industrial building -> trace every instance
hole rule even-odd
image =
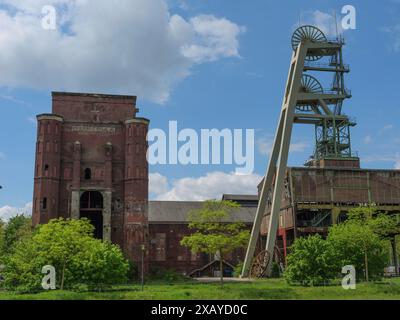
[[[190,233],[187,218],[190,211],[201,207],[202,202],[190,201],[148,201],[148,167],[145,156],[147,147],[146,137],[149,120],[136,117],[136,97],[92,94],[60,93],[54,92],[53,97],[53,113],[37,115],[38,120],[33,211],[33,224],[41,224],[58,217],[71,218],[87,217],[94,224],[96,237],[114,242],[120,246],[132,260],[140,264],[142,245],[145,249],[145,267],[147,272],[153,269],[173,269],[188,275],[214,275],[218,267],[213,265],[214,257],[204,254],[194,254],[180,244],[181,239]],[[360,168],[358,159],[351,160],[310,162],[308,167],[287,168],[276,245],[277,256],[283,264],[292,241],[297,237],[315,233],[325,234],[330,225],[341,221],[349,209],[364,203],[375,203],[379,209],[400,214],[400,170],[365,170]],[[258,195],[224,195],[222,199],[236,201],[242,206],[233,216],[233,221],[241,221],[251,230],[259,199]],[[270,202],[263,217],[257,247],[258,252],[263,248],[268,231]],[[244,259],[245,249],[234,252],[226,257],[226,275],[230,275],[234,266]]]
[[[316,233],[326,235],[329,226],[344,220],[349,210],[363,204],[374,204],[379,210],[393,214],[400,214],[400,170],[369,170],[360,168],[360,160],[352,150],[350,129],[357,124],[343,112],[344,104],[352,95],[345,85],[345,75],[351,70],[342,57],[343,38],[328,40],[318,28],[304,25],[296,30],[292,38],[293,51],[281,115],[267,173],[260,183],[258,195],[224,195],[223,199],[235,201],[242,205],[233,215],[232,221],[242,221],[252,232],[247,251],[237,250],[224,260],[227,276],[237,263],[244,260],[243,276],[247,276],[255,263],[259,267],[257,276],[262,276],[270,265],[273,257],[283,265],[294,239]],[[32,219],[34,225],[45,223],[54,218],[88,218],[95,227],[95,237],[118,244],[130,259],[139,265],[144,253],[144,272],[154,268],[173,269],[188,275],[215,275],[215,257],[202,254],[195,254],[179,244],[182,238],[190,233],[187,220],[189,212],[201,207],[201,202],[148,201],[148,183],[149,171],[146,157],[149,120],[137,116],[136,96],[52,92],[52,113],[38,115],[37,139]],[[304,167],[287,168],[287,163],[292,127],[296,123],[315,126],[315,152]],[[316,79],[321,74],[333,75],[332,82],[327,89]]]

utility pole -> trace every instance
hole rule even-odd
[[[141,260],[141,291],[144,291],[144,262],[145,250],[145,246],[143,243],[141,246],[141,253],[142,251]]]

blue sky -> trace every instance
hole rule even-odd
[[[59,29],[51,34],[37,31],[35,23],[40,20],[40,5],[58,1],[20,1],[0,0],[0,23],[3,27],[0,33],[0,69],[7,70],[0,77],[0,182],[0,217],[28,209],[32,196],[35,140],[36,136],[35,114],[51,112],[51,90],[137,94],[140,115],[150,119],[152,128],[168,129],[168,121],[177,120],[179,129],[226,128],[255,129],[255,171],[250,177],[236,177],[233,165],[156,165],[150,167],[153,199],[199,199],[207,197],[217,197],[223,192],[238,192],[253,193],[260,176],[264,173],[268,158],[266,151],[272,140],[280,109],[291,54],[290,37],[298,23],[314,23],[331,35],[333,26],[332,12],[336,11],[340,20],[340,12],[343,5],[350,4],[356,8],[357,29],[344,31],[346,42],[344,57],[352,71],[345,79],[354,96],[344,106],[344,111],[359,123],[352,131],[353,150],[358,151],[364,168],[400,168],[400,135],[399,131],[400,105],[397,96],[400,89],[398,74],[400,67],[400,0],[370,1],[316,1],[218,0],[186,1],[181,0],[121,1],[121,7],[107,8],[96,1],[92,8],[70,8],[71,1],[61,0]],[[289,165],[301,166],[313,151],[313,127],[296,126],[292,141],[293,145]],[[90,41],[85,48],[93,63],[88,65],[78,52],[63,53],[83,39],[103,39],[108,34],[116,43]],[[164,27],[173,29],[174,38],[161,36]],[[112,24],[98,21],[105,9]],[[126,59],[129,75],[123,71],[119,62]],[[71,35],[71,39],[64,40],[64,34]],[[23,18],[16,18],[16,11]]]

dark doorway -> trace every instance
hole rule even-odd
[[[87,218],[95,228],[94,233],[94,237],[98,239],[103,239],[103,217],[102,213],[103,205],[103,197],[101,193],[97,191],[87,191],[82,194],[80,201],[80,218]]]

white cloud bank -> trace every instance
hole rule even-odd
[[[218,18],[212,15],[198,15],[186,20],[178,15],[171,15],[165,0],[120,0],[112,2],[105,0],[0,0],[0,35],[0,86],[76,91],[136,94],[146,99],[160,103],[166,102],[174,85],[189,75],[192,65],[230,57],[239,57],[239,37],[246,29],[224,18]],[[57,10],[57,30],[42,29],[42,7],[46,5],[54,5]]]
[[[0,207],[0,219],[4,221],[6,221],[13,217],[17,215],[21,215],[30,216],[32,212],[32,202],[26,203],[23,207],[19,208],[6,205],[7,206]]]
[[[170,183],[168,182],[167,178],[158,173],[154,173],[150,174],[150,192],[154,195],[156,200],[183,201],[198,201],[210,199],[220,199],[223,194],[257,194],[257,186],[260,182],[262,177],[256,174],[246,175],[238,175],[234,173],[226,173],[217,171],[208,173],[204,176],[196,178],[189,177],[175,180]]]
[[[336,20],[334,12],[328,13],[318,10],[314,10],[316,11],[311,11],[303,12],[301,18],[301,24],[304,25],[308,24],[313,25],[317,27],[328,37],[336,37],[338,33],[339,35],[346,31],[342,28],[341,21],[342,16],[338,12]],[[298,26],[296,24],[296,29]]]

